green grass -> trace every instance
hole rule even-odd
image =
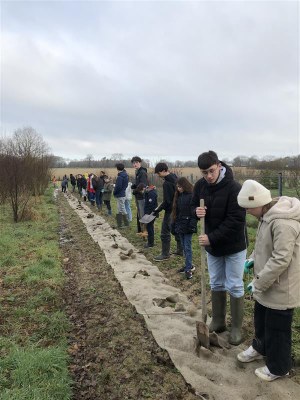
[[[1,207],[0,224],[0,247],[5,248],[5,252],[0,252],[0,277],[3,286],[0,293],[0,312],[5,323],[0,325],[0,400],[66,400],[71,399],[71,380],[68,372],[67,335],[69,324],[66,316],[61,309],[64,278],[61,266],[62,255],[59,246],[59,238],[58,234],[59,218],[56,205],[53,199],[53,190],[48,190],[45,195],[36,201],[35,208],[35,220],[17,223],[12,222],[11,212],[8,207]]]
[[[70,380],[67,369],[67,360],[64,349],[57,347],[53,347],[46,349],[35,347],[19,348],[21,347],[12,347],[8,355],[0,360],[0,387],[1,391],[0,400],[28,400],[39,400],[70,399]]]

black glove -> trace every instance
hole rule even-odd
[[[152,215],[154,215],[156,217],[160,216],[159,215],[159,211],[158,210],[154,210],[152,213]]]

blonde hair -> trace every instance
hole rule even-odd
[[[278,201],[279,198],[273,198],[271,202],[267,204],[262,207],[262,213],[264,214],[268,212]]]

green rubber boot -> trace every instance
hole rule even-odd
[[[244,311],[244,296],[237,298],[230,296],[231,319],[231,330],[230,334],[229,343],[233,345],[237,345],[241,343],[243,341],[242,336],[242,326]]]
[[[211,293],[212,305],[212,320],[209,326],[209,332],[214,332],[218,333],[222,332],[226,330],[226,324],[225,320],[226,314],[226,291],[212,291]]]

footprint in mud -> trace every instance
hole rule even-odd
[[[179,295],[177,294],[173,295],[172,295],[165,298],[154,298],[153,300],[153,304],[159,307],[166,308],[164,307],[168,307],[175,308],[176,304],[179,300]]]
[[[140,270],[134,274],[133,277],[133,278],[137,278],[135,277],[139,274],[145,276],[150,276],[150,274],[145,270]]]

